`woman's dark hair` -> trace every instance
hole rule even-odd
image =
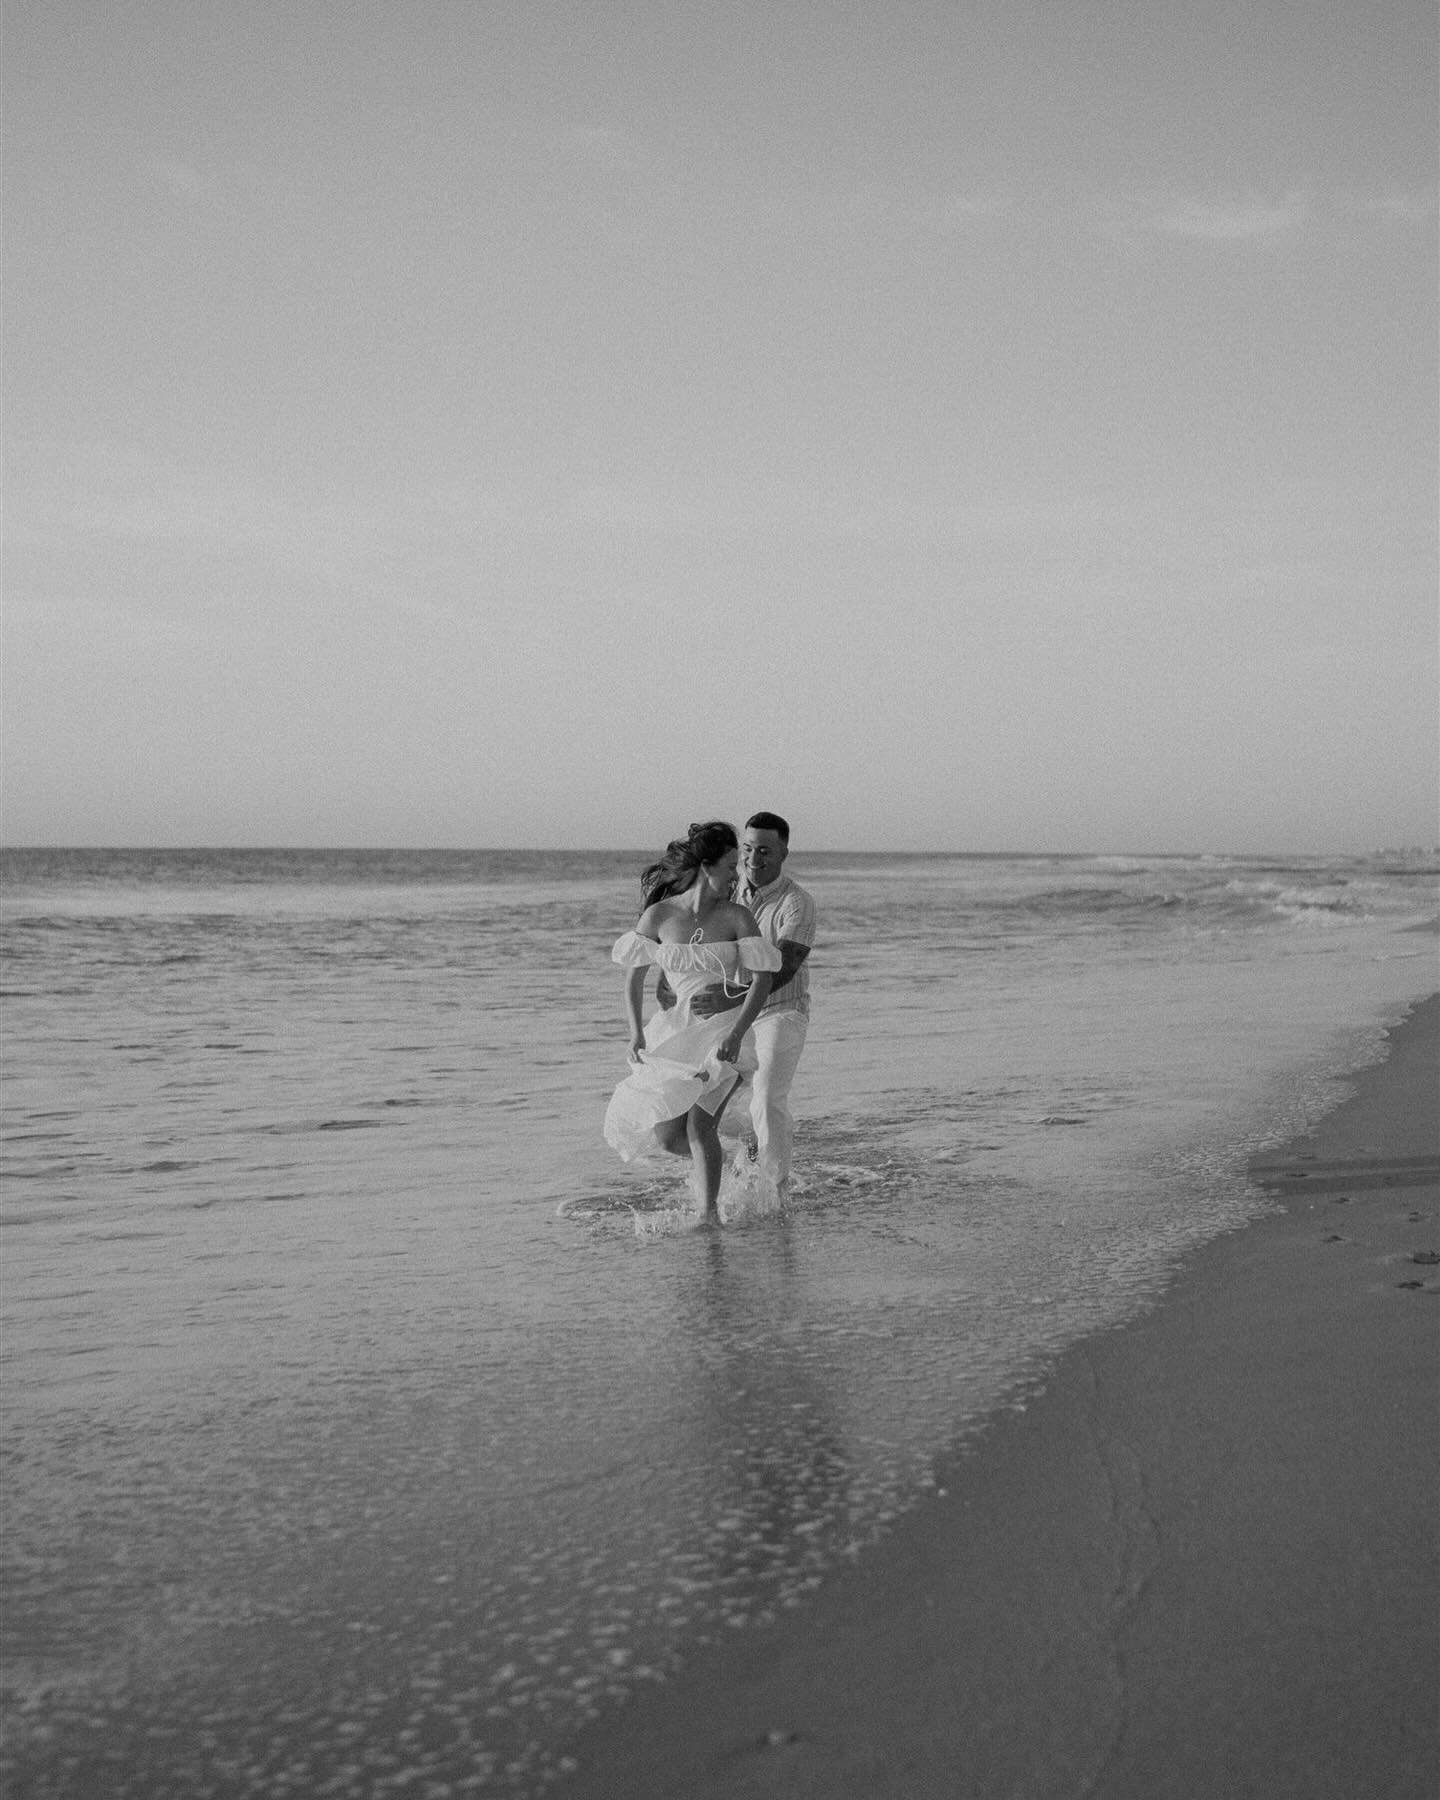
[[[642,910],[656,902],[684,891],[692,885],[701,867],[716,862],[728,852],[738,848],[738,836],[733,825],[720,819],[689,825],[686,838],[673,840],[668,844],[660,860],[646,868],[641,875]]]

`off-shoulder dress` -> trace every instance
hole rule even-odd
[[[624,934],[612,948],[612,961],[626,968],[655,966],[664,971],[677,998],[674,1008],[656,1011],[647,1022],[642,1060],[613,1094],[604,1122],[605,1139],[626,1162],[657,1148],[652,1132],[663,1121],[683,1116],[695,1105],[716,1113],[740,1079],[757,1065],[747,1038],[735,1063],[718,1061],[716,1051],[735,1023],[734,1010],[706,1018],[695,1017],[690,1008],[701,989],[724,984],[733,992],[750,972],[773,972],[781,968],[780,950],[759,936],[705,944],[697,937],[688,943],[656,942],[632,931]]]

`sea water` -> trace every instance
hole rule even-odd
[[[1265,1210],[1245,1163],[1331,1106],[1409,1003],[1435,987],[1435,861],[1399,855],[1335,861],[794,855],[790,868],[819,906],[810,1040],[796,1081],[796,1187],[783,1204],[733,1173],[720,1232],[690,1229],[681,1166],[624,1169],[599,1138],[605,1101],[626,1070],[621,984],[608,949],[636,912],[639,853],[9,852],[3,856],[6,1764],[17,1794],[128,1796],[535,1793],[564,1766],[575,1730],[719,1632],[764,1630],[926,1492],[936,1455],[1025,1391],[1064,1345],[1149,1303],[1184,1250]]]

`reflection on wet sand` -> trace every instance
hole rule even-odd
[[[732,1628],[763,1620],[817,1584],[848,1516],[853,1472],[828,1394],[787,1323],[800,1320],[801,1265],[790,1217],[780,1213],[755,1237],[709,1232],[690,1298],[690,1353],[680,1358],[686,1405],[700,1421],[711,1448],[709,1467],[724,1474],[725,1490],[711,1496],[702,1539],[707,1578],[720,1600],[720,1618]]]

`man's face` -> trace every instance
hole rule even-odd
[[[776,831],[746,827],[742,841],[742,870],[744,877],[753,888],[766,887],[780,875],[783,863],[788,853],[788,846]]]

